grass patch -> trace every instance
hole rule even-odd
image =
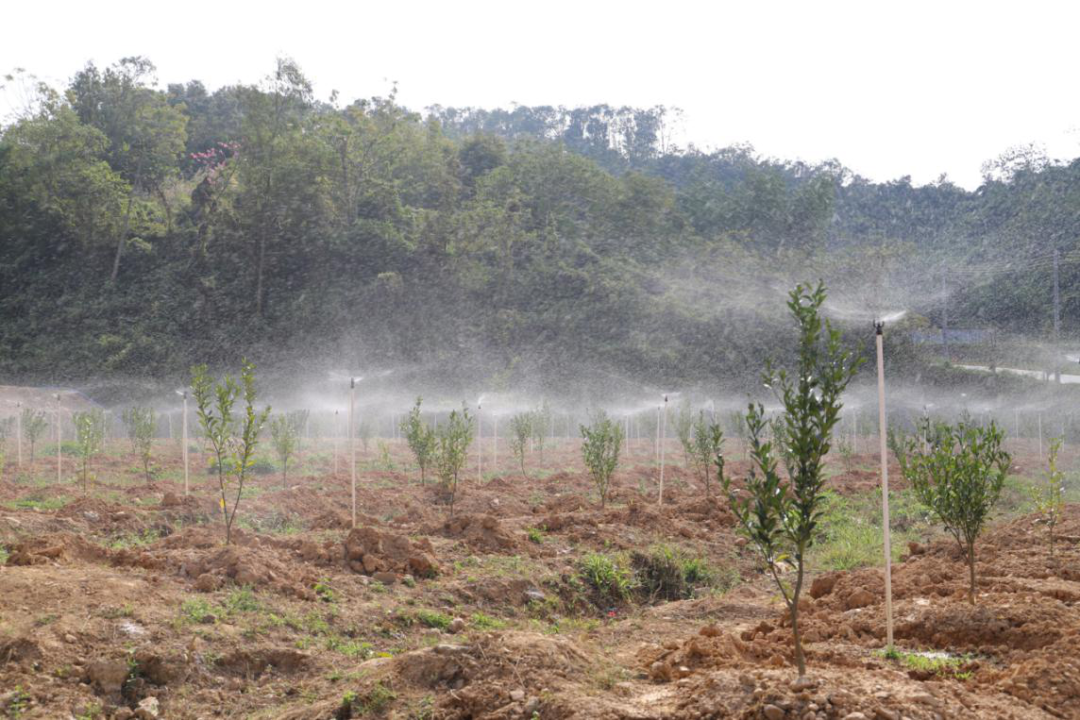
[[[24,509],[44,511],[54,511],[63,508],[72,500],[64,495],[57,496],[45,497],[38,495],[32,496],[9,502],[4,505],[11,509]]]
[[[968,655],[957,656],[942,652],[907,652],[891,648],[881,652],[882,656],[897,663],[908,670],[935,675],[940,677],[965,680],[971,677],[972,673],[962,669],[972,661],[972,657]]]
[[[601,553],[588,553],[578,561],[577,578],[585,588],[591,599],[598,606],[616,605],[627,601],[636,585],[634,575],[626,566],[622,558]]]
[[[471,617],[471,624],[476,628],[480,630],[498,630],[506,627],[506,622],[480,612],[476,612]]]
[[[448,615],[435,611],[421,609],[416,612],[416,620],[427,627],[442,630],[447,630],[453,619]]]

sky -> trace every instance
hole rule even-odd
[[[336,89],[344,100],[386,94],[396,81],[400,103],[417,110],[434,104],[492,108],[512,105],[663,105],[684,111],[677,138],[705,150],[748,142],[763,156],[814,162],[834,158],[864,177],[882,182],[908,175],[916,185],[935,181],[942,173],[968,189],[979,185],[982,164],[1014,146],[1035,142],[1054,158],[1080,157],[1080,93],[1076,92],[1075,33],[1080,24],[1080,4],[1063,2],[828,2],[602,2],[551,0],[527,3],[499,2],[250,2],[190,0],[181,4],[118,0],[33,2],[16,0],[4,8],[0,40],[0,74],[20,66],[59,87],[89,60],[103,67],[125,56],[145,55],[157,65],[160,84],[199,79],[212,89],[228,84],[260,82],[280,55],[295,58],[324,100]]]

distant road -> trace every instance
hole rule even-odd
[[[996,367],[996,371],[1031,377],[1042,380],[1047,379],[1048,374],[1042,371],[1028,370],[1012,368]],[[1080,375],[1068,374],[1061,374],[1060,378],[1061,384],[1080,384]],[[956,367],[972,370],[991,372],[991,368],[987,366],[957,364]],[[1053,378],[1053,373],[1048,376]]]

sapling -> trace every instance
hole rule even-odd
[[[531,413],[520,413],[513,416],[510,421],[510,446],[513,453],[518,459],[523,477],[528,477],[525,468],[525,459],[529,438],[533,436],[533,423],[535,416]]]
[[[1058,455],[1063,442],[1061,438],[1050,439],[1048,463],[1048,471],[1042,483],[1032,485],[1030,489],[1037,513],[1041,516],[1048,529],[1049,550],[1050,558],[1054,556],[1055,527],[1060,522],[1064,509],[1064,472],[1058,468]]]
[[[693,422],[691,428],[691,438],[687,452],[689,458],[695,470],[701,477],[706,491],[706,497],[711,497],[711,488],[712,466],[718,457],[722,457],[723,433],[722,429],[718,423],[708,421],[703,410]]]
[[[546,434],[553,418],[550,408],[545,401],[542,405],[531,413],[531,421],[530,426],[533,447],[538,451],[540,464],[543,464],[543,454]]]
[[[911,485],[916,496],[945,527],[959,545],[969,568],[969,602],[975,604],[976,573],[975,568],[975,543],[1000,495],[1011,461],[1010,455],[1002,449],[1004,434],[994,421],[984,428],[963,419],[955,425],[940,422],[934,423],[925,417],[920,424],[919,436],[903,438],[893,443],[902,474]]]
[[[582,425],[580,429],[583,440],[582,450],[584,462],[598,492],[602,509],[606,507],[606,502],[614,473],[617,467],[619,455],[623,439],[623,429],[619,422],[611,420],[604,411],[599,411],[593,418],[590,426]]]
[[[282,475],[283,489],[288,490],[287,471],[289,461],[298,450],[300,435],[306,421],[307,411],[294,411],[289,413],[276,415],[270,422],[271,437],[274,448],[282,464]]]
[[[134,406],[122,412],[122,420],[127,430],[133,453],[138,456],[143,465],[145,478],[148,485],[152,484],[151,466],[153,437],[157,427],[157,423],[154,411],[150,408]]]
[[[806,554],[813,542],[824,499],[824,462],[842,406],[841,397],[862,361],[843,348],[840,333],[820,318],[820,309],[826,298],[825,287],[819,283],[817,287],[798,285],[790,292],[788,306],[799,328],[798,364],[794,377],[766,366],[765,385],[774,389],[784,408],[776,423],[783,430],[773,442],[766,438],[770,423],[761,404],[750,404],[745,419],[752,467],[741,492],[735,489],[724,471],[724,456],[718,453],[716,461],[718,476],[741,531],[759,552],[787,606],[791,619],[796,664],[800,678],[807,672],[799,627],[799,601],[804,582]],[[793,588],[781,580],[780,567],[783,562],[794,567],[796,576]],[[787,480],[783,479],[777,469],[781,456],[786,464]]]
[[[408,446],[413,454],[420,472],[421,485],[425,485],[426,471],[431,465],[436,453],[436,435],[434,430],[423,421],[421,412],[422,398],[418,396],[414,406],[401,422],[401,432],[404,436]]]
[[[437,431],[437,468],[443,487],[449,498],[450,516],[453,516],[455,499],[461,471],[467,460],[467,453],[473,437],[473,419],[464,403],[461,411],[452,411],[446,421]]]
[[[104,415],[100,409],[93,409],[88,411],[74,413],[72,418],[76,434],[76,439],[81,465],[81,473],[83,494],[87,495],[89,470],[92,458],[102,450],[105,434]]]
[[[21,418],[22,431],[30,446],[30,465],[33,467],[35,455],[35,448],[38,441],[44,434],[48,427],[48,423],[46,417],[46,412],[35,410],[31,408],[26,408],[22,411]]]
[[[260,432],[271,410],[268,406],[258,413],[254,407],[256,396],[254,380],[254,366],[245,359],[242,363],[240,384],[227,375],[221,382],[216,382],[209,376],[206,364],[192,367],[192,390],[196,402],[198,419],[206,441],[212,448],[216,461],[216,469],[220,492],[220,506],[226,526],[226,545],[231,544],[231,532],[249,468],[251,467]],[[233,406],[241,395],[244,401],[243,416],[233,416]],[[231,511],[228,505],[230,484],[236,488]]]

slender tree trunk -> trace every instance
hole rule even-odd
[[[967,551],[969,571],[969,579],[970,583],[969,590],[969,598],[970,604],[974,606],[976,602],[975,596],[976,586],[975,561],[975,557],[973,544],[969,544]]]
[[[804,569],[802,560],[800,559],[798,565],[798,572],[797,579],[791,602],[791,607],[792,629],[793,633],[795,657],[799,678],[806,676],[806,664],[802,646],[801,635],[798,622],[798,604],[803,583]]]
[[[115,283],[117,279],[122,255],[130,224],[130,219],[135,191],[134,184],[130,193],[128,199],[121,232],[119,238],[110,277],[110,282]]]

